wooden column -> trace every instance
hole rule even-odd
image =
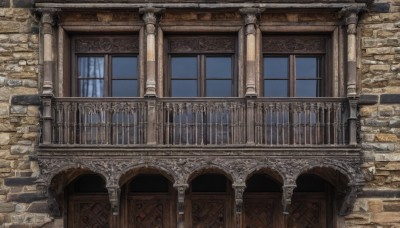
[[[145,24],[146,49],[146,77],[145,96],[150,97],[156,97],[156,34],[157,20],[157,16],[163,9],[149,8],[141,8],[139,13],[144,14],[142,18]]]
[[[244,183],[234,183],[233,186],[233,188],[235,192],[235,228],[242,228],[243,226],[243,213],[242,215],[243,207],[243,196],[246,186]]]
[[[174,186],[177,190],[178,194],[177,203],[177,228],[184,228],[184,216],[185,206],[184,208],[185,200],[185,194],[186,190],[189,186],[188,184],[184,184],[176,183],[178,184],[174,184]]]
[[[357,141],[356,137],[357,131],[356,120],[357,122],[357,105],[358,101],[357,82],[357,33],[358,14],[364,10],[360,7],[350,7],[342,9],[341,13],[343,17],[345,24],[347,28],[347,96],[349,99],[349,106],[350,110],[349,121],[349,145],[356,145]]]
[[[52,129],[51,124],[52,120],[51,109],[51,100],[54,96],[53,89],[53,78],[55,74],[55,64],[54,57],[55,55],[53,47],[54,37],[54,31],[53,27],[54,21],[54,13],[58,11],[54,9],[44,9],[39,11],[42,15],[41,16],[41,34],[43,38],[43,86],[42,90],[41,97],[43,108],[42,112],[43,126],[42,132],[43,144],[51,144],[52,138]]]
[[[256,52],[258,51],[256,48],[256,29],[258,20],[257,19],[257,15],[261,13],[264,9],[254,8],[244,8],[240,9],[240,13],[244,16],[245,29],[246,51],[246,63],[245,61],[246,74],[245,79],[246,77],[245,96],[248,97],[257,97],[256,84],[257,79],[256,74],[257,69],[256,68]]]

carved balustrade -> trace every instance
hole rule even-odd
[[[143,98],[54,98],[52,102],[52,115],[51,144],[114,145],[149,144],[150,141],[160,145],[230,145],[251,144],[267,146],[312,145],[344,145],[348,144],[349,133],[348,128],[349,110],[347,98],[255,98]]]

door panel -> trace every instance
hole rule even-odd
[[[71,215],[68,220],[68,227],[78,228],[82,227],[93,228],[107,228],[112,227],[111,222],[111,216],[112,216],[110,203],[107,198],[102,199],[94,198],[87,196],[87,197],[72,199],[69,204]]]
[[[137,228],[169,228],[171,223],[171,215],[170,204],[167,200],[157,197],[153,199],[137,198],[129,201],[129,207],[128,218],[129,223],[128,227]]]
[[[192,228],[222,228],[226,227],[226,200],[220,199],[198,199],[192,201]]]
[[[326,198],[315,198],[311,196],[301,196],[303,197],[297,196],[299,197],[293,197],[291,208],[291,212],[288,218],[288,228],[327,228]]]
[[[246,194],[244,201],[244,223],[243,227],[248,228],[284,228],[282,209],[280,201],[280,193],[275,194]]]

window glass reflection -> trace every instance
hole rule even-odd
[[[231,78],[232,76],[232,67],[231,58],[229,57],[206,57],[206,77],[209,78]]]
[[[296,57],[296,77],[299,78],[314,78],[318,77],[318,58],[314,57]]]
[[[125,56],[123,57],[112,57],[112,77],[115,78],[125,78],[130,79],[137,78],[137,57],[133,57]]]
[[[318,95],[318,90],[317,81],[315,80],[297,80],[296,83],[296,96],[299,97],[317,97]]]
[[[172,57],[171,60],[171,68],[172,78],[197,78],[197,58],[195,57]]]
[[[197,95],[197,80],[172,80],[171,85],[172,96],[175,97],[196,97]]]
[[[232,91],[231,80],[207,80],[206,89],[206,96],[209,97],[228,97],[232,96]]]
[[[264,80],[264,96],[271,97],[288,97],[289,93],[288,92],[288,81],[286,80]]]
[[[288,78],[289,61],[288,57],[264,57],[264,78]]]
[[[112,96],[115,97],[133,97],[138,96],[138,89],[137,80],[113,80],[112,85]]]

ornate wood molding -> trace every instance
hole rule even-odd
[[[111,52],[126,53],[134,53],[139,51],[139,43],[137,37],[112,37],[108,38],[86,37],[80,37],[75,40],[75,52],[82,53],[107,53]]]
[[[179,212],[183,214],[184,194],[185,190],[190,179],[194,174],[207,170],[219,170],[227,175],[233,181],[235,189],[237,213],[241,213],[242,201],[241,197],[245,187],[245,181],[250,175],[259,170],[268,168],[277,172],[282,178],[284,184],[283,189],[283,204],[286,209],[290,203],[297,177],[311,169],[318,167],[324,167],[338,171],[346,177],[351,186],[362,186],[363,179],[360,168],[361,158],[337,158],[333,157],[325,158],[263,158],[259,157],[249,158],[244,157],[240,158],[230,157],[188,157],[184,158],[162,157],[148,157],[124,159],[122,158],[108,159],[92,158],[72,158],[69,156],[61,156],[56,158],[46,157],[39,157],[39,164],[41,171],[41,177],[44,185],[51,186],[53,177],[67,170],[74,169],[81,169],[88,170],[103,176],[106,180],[106,185],[109,191],[110,200],[114,214],[118,214],[119,202],[119,179],[125,174],[133,170],[139,170],[143,168],[158,170],[162,173],[172,178],[180,193],[178,198],[178,202],[181,206]],[[357,191],[351,190],[347,194],[340,214],[345,214],[345,212],[351,210]]]
[[[326,51],[326,37],[316,37],[308,36],[310,37],[294,36],[267,36],[263,38],[262,46],[263,52],[270,53],[309,53],[324,54]]]
[[[236,39],[232,37],[214,37],[171,37],[168,41],[168,45],[169,53],[180,53],[205,52],[209,52],[230,53],[235,52],[236,48]]]

